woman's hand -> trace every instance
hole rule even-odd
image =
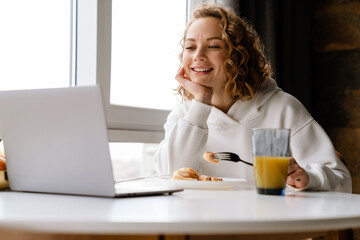
[[[293,187],[298,188],[302,188],[308,185],[309,181],[309,177],[305,170],[299,166],[294,158],[290,158],[290,160],[288,170],[287,184]]]
[[[194,82],[189,79],[185,77],[185,72],[184,67],[180,67],[177,73],[175,78],[183,88],[194,96],[194,99],[205,104],[211,105],[212,95],[213,97],[213,92],[212,88],[207,87]]]

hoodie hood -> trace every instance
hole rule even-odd
[[[227,114],[218,109],[214,107],[212,108],[211,113],[208,120],[208,124],[212,125],[223,126],[224,128],[231,127],[240,123],[245,123],[254,120],[260,113],[261,107],[265,105],[271,97],[274,94],[282,90],[278,87],[276,81],[270,78],[265,81],[261,89],[256,93],[252,99],[247,101],[239,100],[234,103],[229,110]]]

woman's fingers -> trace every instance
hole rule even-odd
[[[296,169],[300,168],[295,159],[294,158],[290,158],[289,163],[288,170],[288,174],[289,176],[292,172],[296,171]]]
[[[194,83],[192,83],[190,79],[189,79],[184,75],[186,74],[185,71],[184,67],[181,66],[177,72],[176,77],[175,75],[175,79],[179,82],[179,84],[183,87],[188,91],[191,90],[191,85],[194,85]]]
[[[299,188],[303,188],[307,186],[309,181],[309,178],[306,172],[302,169],[298,169],[290,175],[288,176],[287,180],[287,184],[294,187]]]
[[[183,67],[181,66],[178,70],[176,74],[175,79],[181,84],[180,82],[183,80],[184,80],[184,76],[185,72]]]
[[[201,85],[190,80],[185,77],[185,71],[183,67],[180,67],[175,77],[175,78],[184,89],[193,95],[195,100],[205,103],[210,105],[213,93],[213,91],[211,88]]]
[[[298,188],[302,188],[307,186],[309,182],[309,177],[305,170],[299,166],[294,158],[291,158],[289,162],[288,175],[287,180],[287,184],[294,187]]]

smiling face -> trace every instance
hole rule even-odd
[[[207,17],[201,18],[195,20],[188,29],[184,43],[184,48],[182,56],[182,63],[184,67],[186,75],[190,80],[213,89],[214,93],[218,92],[222,95],[224,91],[226,75],[224,64],[226,57],[224,42],[221,37],[221,32],[220,21],[213,17]]]

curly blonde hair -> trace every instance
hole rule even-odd
[[[181,62],[184,49],[184,44],[188,30],[193,22],[200,18],[209,17],[219,18],[222,31],[222,39],[224,42],[226,54],[226,59],[224,63],[226,71],[226,81],[225,92],[233,100],[250,100],[259,89],[264,81],[271,76],[271,68],[270,64],[266,58],[264,52],[264,47],[257,33],[253,28],[251,24],[237,15],[234,11],[216,3],[202,4],[195,9],[193,14],[194,18],[188,24],[185,30],[181,43],[183,50],[179,56]],[[194,97],[181,86],[179,86],[176,91],[187,99],[193,99]]]

